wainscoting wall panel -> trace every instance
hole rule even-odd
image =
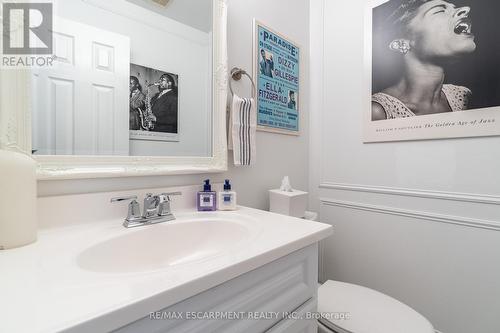
[[[320,186],[320,188],[349,191],[371,193],[385,194],[390,195],[405,196],[417,198],[423,198],[438,199],[474,203],[478,203],[500,205],[500,196],[451,192],[418,190],[414,189],[396,188],[376,186],[335,183],[323,182]]]
[[[318,191],[319,198],[334,199],[335,201],[361,203],[368,206],[381,207],[391,211],[412,212],[418,211],[420,215],[437,217],[442,220],[449,218],[449,222],[474,226],[500,229],[500,197],[487,195],[429,191],[415,189],[382,187],[367,185],[321,182]]]
[[[333,199],[323,199],[321,205],[321,220],[333,225],[335,231],[333,236],[323,244],[323,268],[325,278],[355,283],[379,290],[408,304],[428,318],[437,328],[445,333],[457,333],[474,332],[491,333],[498,332],[500,327],[497,315],[500,304],[500,267],[497,263],[500,257],[500,233],[497,225],[492,227],[466,224],[467,219],[456,217],[453,223],[448,222],[453,218],[446,218],[429,212],[403,211],[394,207],[373,206],[362,203],[345,202]]]
[[[496,333],[500,332],[500,220],[500,154],[500,137],[364,144],[362,127],[370,92],[366,90],[370,64],[365,62],[364,33],[371,28],[364,23],[364,14],[372,0],[356,1],[311,0],[311,101],[309,110],[311,115],[310,156],[310,209],[320,211],[320,221],[334,225],[334,234],[322,244],[321,278],[355,283],[379,290],[404,302],[426,316],[438,330],[444,333]]]

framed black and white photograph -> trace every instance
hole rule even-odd
[[[135,64],[130,65],[129,107],[130,115],[129,120],[130,138],[138,140],[169,141],[179,141],[178,125],[179,113],[178,93],[179,81],[179,75]]]
[[[500,31],[497,27],[497,14],[500,10],[500,2],[488,0],[463,1],[423,0],[377,0],[367,8],[365,30],[365,45],[366,91],[366,108],[364,118],[364,142],[376,142],[471,137],[500,135],[500,42]]]

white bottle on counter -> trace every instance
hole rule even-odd
[[[0,250],[4,250],[18,247],[30,244],[36,241],[37,235],[37,214],[36,209],[37,195],[36,188],[37,184],[36,179],[36,162],[29,156],[19,153],[4,150],[0,150]]]
[[[229,211],[236,210],[237,208],[237,196],[236,192],[232,191],[231,190],[231,185],[229,180],[225,180],[224,186],[224,190],[220,192],[218,192],[218,201],[217,199],[218,206],[218,210],[223,211]]]

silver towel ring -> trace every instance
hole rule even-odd
[[[244,70],[236,67],[234,67],[231,71],[231,78],[236,81],[237,81],[241,80],[242,76],[243,75],[247,76],[251,82],[252,86],[252,97],[255,98],[256,96],[256,87],[254,81],[250,75]],[[232,86],[232,80],[230,80],[229,85],[230,90],[232,95],[234,96],[234,94]]]

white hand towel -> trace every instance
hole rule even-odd
[[[229,127],[229,149],[233,149],[234,157],[234,163],[236,166],[245,165],[253,165],[256,161],[256,129],[257,117],[255,104],[255,100],[252,98],[241,98],[234,94],[232,105],[230,112]]]

